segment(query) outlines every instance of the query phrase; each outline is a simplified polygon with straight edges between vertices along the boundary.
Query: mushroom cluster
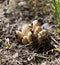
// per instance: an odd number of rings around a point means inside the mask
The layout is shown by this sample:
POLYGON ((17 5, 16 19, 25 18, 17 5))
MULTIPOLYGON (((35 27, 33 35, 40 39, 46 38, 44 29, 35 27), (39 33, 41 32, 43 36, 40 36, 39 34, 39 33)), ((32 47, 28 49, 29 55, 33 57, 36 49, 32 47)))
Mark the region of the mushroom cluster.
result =
POLYGON ((41 26, 40 26, 38 21, 36 20, 35 19, 32 23, 32 25, 30 24, 26 24, 22 27, 21 31, 16 31, 16 34, 19 40, 20 39, 21 40, 23 44, 26 44, 34 42, 33 41, 34 36, 35 38, 38 42, 40 45, 41 43, 43 38, 47 35, 47 31, 46 30, 41 28, 41 26))

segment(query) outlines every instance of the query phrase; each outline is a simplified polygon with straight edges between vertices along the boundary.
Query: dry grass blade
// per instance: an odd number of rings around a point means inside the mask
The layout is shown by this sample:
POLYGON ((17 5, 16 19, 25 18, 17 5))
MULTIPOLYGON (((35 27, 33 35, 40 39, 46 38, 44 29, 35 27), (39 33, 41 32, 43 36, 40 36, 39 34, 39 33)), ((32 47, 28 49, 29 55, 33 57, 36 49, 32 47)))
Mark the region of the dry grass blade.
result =
POLYGON ((54 8, 54 15, 56 19, 58 27, 57 30, 58 33, 60 33, 60 5, 59 0, 52 0, 52 1, 54 8))
POLYGON ((60 43, 59 45, 58 41, 55 40, 53 36, 50 36, 53 41, 54 41, 56 45, 60 46, 60 43))

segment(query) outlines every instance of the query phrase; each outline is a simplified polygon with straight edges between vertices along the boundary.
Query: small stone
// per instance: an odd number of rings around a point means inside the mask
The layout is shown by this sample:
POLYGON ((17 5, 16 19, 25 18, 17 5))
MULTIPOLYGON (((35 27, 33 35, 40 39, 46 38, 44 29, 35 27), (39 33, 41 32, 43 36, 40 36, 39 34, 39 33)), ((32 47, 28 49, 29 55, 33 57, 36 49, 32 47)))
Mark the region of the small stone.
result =
POLYGON ((17 58, 18 57, 18 53, 15 53, 13 56, 13 58, 17 58))
POLYGON ((23 6, 27 4, 26 3, 25 1, 23 2, 19 2, 18 4, 19 6, 23 6))
POLYGON ((49 29, 50 28, 49 23, 45 23, 40 27, 42 28, 49 29))

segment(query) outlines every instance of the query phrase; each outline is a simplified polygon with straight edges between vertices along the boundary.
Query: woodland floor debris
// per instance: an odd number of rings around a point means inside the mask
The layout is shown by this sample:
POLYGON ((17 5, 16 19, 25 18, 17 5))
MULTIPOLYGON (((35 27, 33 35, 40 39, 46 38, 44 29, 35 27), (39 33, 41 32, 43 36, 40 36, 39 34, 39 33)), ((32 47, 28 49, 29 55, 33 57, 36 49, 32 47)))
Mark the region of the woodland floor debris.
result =
MULTIPOLYGON (((50 0, 46 0, 46 4, 44 4, 45 2, 45 0, 25 0, 27 1, 23 0, 17 0, 18 7, 15 5, 16 3, 15 0, 6 0, 0 0, 0 6, 1 4, 0 9, 0 65, 60 65, 60 47, 59 45, 60 41, 59 37, 60 39, 60 33, 59 35, 56 31, 56 26, 53 25, 56 25, 56 21, 52 14, 53 11, 52 10, 51 1, 50 0), (18 33, 21 34, 20 29, 22 30, 22 26, 26 25, 24 24, 30 24, 28 28, 31 28, 34 35, 35 36, 37 37, 37 38, 34 38, 33 42, 34 42, 33 46, 32 44, 27 44, 25 45, 21 43, 23 42, 19 40, 21 39, 16 38, 15 33, 16 29, 18 33), (42 45, 36 43, 38 42, 38 41, 38 33, 42 35, 41 33, 43 32, 39 31, 39 30, 43 29, 41 30, 47 30, 48 32, 48 37, 47 37, 42 40, 44 42, 40 44, 42 45), (33 23, 34 20, 38 20, 40 22, 36 24, 33 23), (49 8, 47 10, 45 6, 45 5, 48 5, 47 7, 49 8), (37 35, 34 33, 37 31, 38 29, 38 31, 37 35), (12 8, 10 4, 12 4, 13 6, 12 8), (9 5, 11 10, 9 10, 8 6, 9 8, 9 5), (10 3, 13 2, 14 1, 15 4, 12 3, 10 3), (33 24, 33 25, 31 24, 32 22, 33 24), (53 39, 51 38, 52 36, 53 38, 53 39), (57 40, 57 45, 56 43, 57 40), (9 1, 11 2, 9 3, 9 1), (45 24, 46 22, 47 24, 45 24), (45 26, 47 25, 47 27, 45 26), (46 28, 48 27, 48 29, 46 28), (36 41, 35 39, 36 39, 37 39, 36 41), (9 48, 6 48, 7 47, 9 48)), ((18 37, 23 38, 25 35, 25 38, 23 39, 27 39, 26 36, 28 36, 29 36, 28 38, 30 39, 30 37, 29 35, 32 35, 30 30, 29 29, 25 31, 29 31, 26 34, 26 35, 25 34, 25 32, 23 37, 21 36, 18 37)), ((30 43, 31 40, 29 40, 30 43)), ((24 31, 26 28, 23 30, 24 31)))

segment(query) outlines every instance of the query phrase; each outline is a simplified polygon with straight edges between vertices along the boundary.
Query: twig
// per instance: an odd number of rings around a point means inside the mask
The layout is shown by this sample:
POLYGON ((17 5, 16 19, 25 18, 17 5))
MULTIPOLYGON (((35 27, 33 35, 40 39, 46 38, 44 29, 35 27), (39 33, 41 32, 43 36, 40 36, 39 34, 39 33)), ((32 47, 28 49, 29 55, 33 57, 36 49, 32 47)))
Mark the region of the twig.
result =
POLYGON ((55 44, 60 46, 60 45, 53 36, 49 36, 51 37, 51 41, 52 39, 55 43, 55 44))
POLYGON ((37 54, 34 56, 44 59, 49 59, 49 57, 46 57, 39 54, 37 54))
POLYGON ((32 46, 31 42, 30 44, 20 46, 20 48, 23 48, 27 47, 32 46))

